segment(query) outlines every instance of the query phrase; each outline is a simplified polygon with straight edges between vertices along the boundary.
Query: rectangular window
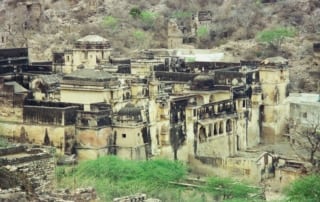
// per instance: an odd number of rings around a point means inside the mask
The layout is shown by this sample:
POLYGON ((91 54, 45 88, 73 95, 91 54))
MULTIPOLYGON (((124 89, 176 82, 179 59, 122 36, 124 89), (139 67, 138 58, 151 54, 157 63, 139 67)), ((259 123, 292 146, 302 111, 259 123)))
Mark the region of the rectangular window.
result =
POLYGON ((304 112, 303 114, 303 118, 307 118, 307 112, 304 112))

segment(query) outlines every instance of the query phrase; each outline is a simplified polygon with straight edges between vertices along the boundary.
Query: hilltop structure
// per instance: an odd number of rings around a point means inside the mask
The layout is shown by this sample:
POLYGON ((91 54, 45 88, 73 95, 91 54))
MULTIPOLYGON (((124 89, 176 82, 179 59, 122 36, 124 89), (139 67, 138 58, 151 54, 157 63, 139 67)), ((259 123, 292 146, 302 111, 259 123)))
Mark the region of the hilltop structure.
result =
POLYGON ((77 41, 73 50, 62 53, 54 53, 52 67, 46 63, 37 63, 29 64, 27 53, 19 49, 1 51, 11 56, 4 57, 1 66, 1 84, 3 91, 1 99, 4 104, 0 116, 0 129, 2 134, 23 142, 55 146, 62 152, 68 154, 77 154, 80 159, 95 158, 101 155, 113 154, 123 158, 141 160, 159 156, 186 161, 195 159, 231 170, 246 176, 253 176, 258 179, 271 175, 261 174, 261 170, 274 166, 277 158, 274 154, 244 160, 236 156, 261 143, 275 143, 281 140, 286 130, 286 117, 280 115, 286 113, 285 100, 288 95, 289 74, 288 61, 282 58, 270 58, 263 61, 228 61, 223 53, 212 53, 194 49, 186 54, 182 51, 158 50, 147 51, 132 59, 111 57, 110 43, 101 37, 92 34, 77 41), (23 52, 24 60, 19 57, 23 52), (263 162, 262 158, 269 159, 263 162), (63 73, 59 77, 57 73, 63 73), (260 161, 259 165, 255 162, 260 161))

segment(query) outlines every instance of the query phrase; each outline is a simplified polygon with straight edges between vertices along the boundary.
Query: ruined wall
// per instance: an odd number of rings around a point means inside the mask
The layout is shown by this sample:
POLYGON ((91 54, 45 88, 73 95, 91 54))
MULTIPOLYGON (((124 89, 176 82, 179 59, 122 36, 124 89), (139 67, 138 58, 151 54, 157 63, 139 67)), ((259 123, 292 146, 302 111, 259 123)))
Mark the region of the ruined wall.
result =
POLYGON ((116 134, 116 145, 122 147, 134 147, 139 145, 143 145, 144 143, 142 131, 142 126, 130 127, 126 127, 124 123, 124 126, 120 127, 122 126, 115 127, 113 130, 113 133, 116 134))
POLYGON ((235 154, 235 139, 234 135, 217 135, 219 136, 214 136, 207 139, 206 142, 198 143, 197 150, 197 154, 201 156, 205 156, 224 157, 231 156, 235 154))
MULTIPOLYGON (((40 149, 28 149, 24 148, 23 152, 19 151, 10 151, 13 153, 9 153, 0 156, 0 167, 3 166, 10 171, 14 175, 19 179, 20 186, 25 189, 22 191, 33 192, 42 192, 51 187, 53 178, 55 163, 53 158, 51 155, 40 149)), ((6 150, 6 148, 2 148, 1 150, 6 150)))
POLYGON ((111 127, 108 127, 99 129, 81 128, 76 128, 76 139, 77 143, 81 145, 81 147, 88 148, 92 148, 96 149, 98 148, 102 148, 106 147, 109 143, 109 139, 111 134, 112 136, 112 131, 111 127))
POLYGON ((222 168, 227 176, 231 176, 239 179, 244 179, 248 182, 255 183, 260 183, 262 179, 267 179, 275 177, 275 169, 273 165, 273 157, 267 154, 263 155, 257 158, 243 157, 235 157, 221 158, 202 156, 197 156, 196 159, 200 160, 204 164, 217 168, 222 168))
POLYGON ((273 68, 261 68, 259 71, 259 76, 261 84, 262 94, 263 99, 262 100, 261 112, 263 117, 262 120, 262 141, 265 143, 274 143, 277 141, 281 140, 283 133, 285 132, 286 116, 284 116, 286 109, 284 102, 287 95, 287 86, 289 82, 289 73, 288 69, 275 67, 273 68))
POLYGON ((0 121, 13 122, 22 122, 22 116, 23 112, 22 111, 23 101, 26 95, 26 93, 16 94, 14 85, 19 85, 17 84, 10 84, 4 83, 4 81, 1 77, 0 82, 0 106, 1 104, 0 113, 0 121))
POLYGON ((49 144, 59 148, 64 148, 65 142, 65 136, 74 137, 75 135, 75 125, 65 126, 42 125, 21 124, 11 123, 6 123, 0 122, 0 134, 15 139, 20 142, 27 142, 35 144, 39 144, 41 145, 45 144, 45 135, 48 134, 49 140, 49 144))

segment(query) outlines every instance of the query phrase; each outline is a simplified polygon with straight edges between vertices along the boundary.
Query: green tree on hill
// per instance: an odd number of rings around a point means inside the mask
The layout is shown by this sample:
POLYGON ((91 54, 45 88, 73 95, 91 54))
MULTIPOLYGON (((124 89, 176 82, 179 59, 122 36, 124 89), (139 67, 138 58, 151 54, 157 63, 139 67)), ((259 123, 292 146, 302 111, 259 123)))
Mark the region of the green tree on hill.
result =
POLYGON ((281 46, 281 45, 285 38, 294 37, 296 34, 296 32, 294 28, 280 27, 262 31, 258 33, 256 38, 258 42, 265 43, 274 48, 277 50, 279 50, 281 46))

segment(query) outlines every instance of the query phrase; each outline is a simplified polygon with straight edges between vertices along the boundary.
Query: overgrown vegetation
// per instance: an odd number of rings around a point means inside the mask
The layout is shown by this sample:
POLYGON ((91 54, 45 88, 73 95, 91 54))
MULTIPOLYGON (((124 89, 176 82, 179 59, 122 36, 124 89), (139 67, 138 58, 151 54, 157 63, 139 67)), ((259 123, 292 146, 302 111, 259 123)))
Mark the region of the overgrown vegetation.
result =
POLYGON ((94 186, 103 201, 111 201, 113 198, 138 193, 148 193, 148 196, 160 197, 160 192, 164 193, 168 193, 168 198, 173 197, 174 192, 171 191, 170 181, 176 181, 182 179, 186 173, 186 168, 181 162, 172 162, 168 160, 161 160, 163 159, 148 161, 132 161, 122 160, 116 157, 108 156, 84 162, 79 165, 74 170, 66 167, 61 167, 56 170, 56 176, 60 185, 69 187, 73 187, 74 178, 77 187, 82 186, 94 186))
POLYGON ((258 193, 258 189, 254 187, 252 187, 242 183, 236 182, 228 178, 224 178, 212 177, 213 178, 209 178, 205 187, 205 190, 210 193, 216 198, 218 198, 224 201, 257 201, 262 200, 261 195, 257 194, 258 193))
POLYGON ((320 184, 320 175, 309 175, 295 181, 288 187, 287 192, 287 197, 288 197, 287 201, 294 202, 302 202, 300 201, 309 202, 314 202, 319 201, 320 195, 320 188, 319 190, 320 184))
POLYGON ((282 43, 285 38, 294 37, 296 33, 295 29, 293 28, 282 27, 278 27, 276 28, 270 29, 262 31, 257 34, 257 39, 259 42, 266 43, 270 46, 271 46, 277 49, 278 50, 281 46, 282 43))
POLYGON ((104 16, 103 23, 103 24, 106 28, 112 30, 110 31, 115 31, 117 29, 118 25, 118 21, 115 17, 111 16, 106 16, 105 18, 104 16))
POLYGON ((6 147, 10 145, 10 144, 7 138, 3 137, 0 136, 0 147, 6 147))
POLYGON ((62 187, 72 188, 77 187, 92 186, 97 190, 98 194, 102 201, 112 201, 113 198, 123 196, 139 193, 145 193, 150 197, 158 198, 164 201, 212 201, 213 197, 222 199, 235 200, 241 200, 248 199, 247 201, 253 200, 252 195, 258 190, 241 183, 237 183, 229 179, 212 178, 201 188, 192 190, 180 187, 169 183, 173 181, 177 182, 182 180, 186 177, 187 171, 187 167, 180 162, 161 159, 146 161, 136 161, 122 160, 113 156, 108 156, 80 163, 77 167, 58 167, 56 170, 56 177, 58 184, 62 187))

